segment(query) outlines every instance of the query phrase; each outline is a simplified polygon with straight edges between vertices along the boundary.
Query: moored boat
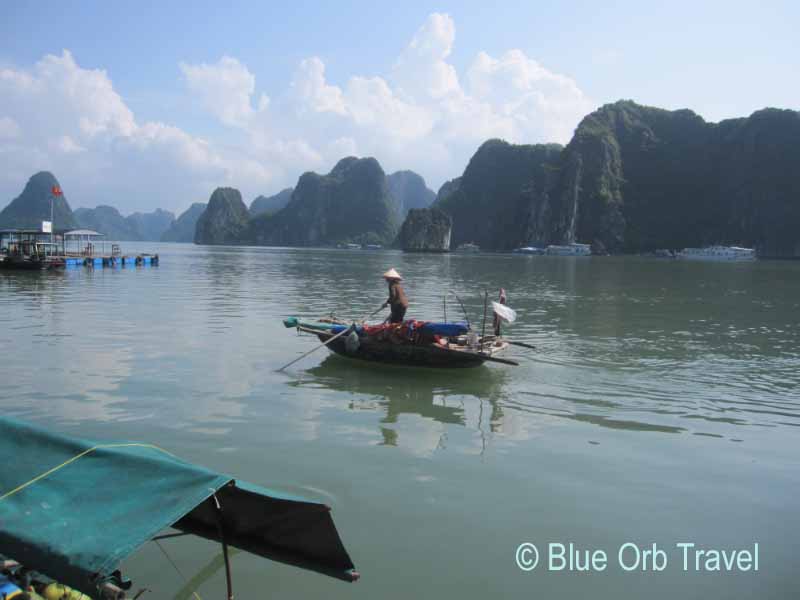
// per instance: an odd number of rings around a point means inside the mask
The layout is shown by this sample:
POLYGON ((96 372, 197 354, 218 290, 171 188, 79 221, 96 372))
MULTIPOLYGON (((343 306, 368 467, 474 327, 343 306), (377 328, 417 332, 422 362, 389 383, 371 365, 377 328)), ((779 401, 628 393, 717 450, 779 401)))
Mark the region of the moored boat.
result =
POLYGON ((480 252, 480 247, 476 244, 469 242, 458 245, 460 246, 456 248, 455 252, 460 253, 476 253, 480 252))
POLYGON ((677 253, 677 257, 684 260, 726 261, 751 261, 756 259, 755 249, 732 246, 715 245, 701 248, 686 248, 677 253))
POLYGON ((0 417, 0 452, 5 457, 21 457, 12 468, 0 469, 0 566, 22 581, 30 581, 31 570, 93 597, 121 599, 132 584, 121 575, 118 565, 146 543, 190 534, 221 543, 229 598, 233 598, 228 547, 347 581, 356 581, 359 576, 337 532, 327 504, 262 488, 185 461, 152 444, 132 442, 96 442, 57 435, 42 428, 6 417, 0 417), (158 535, 169 528, 178 531, 158 535))
POLYGON ((591 256, 591 248, 590 244, 572 243, 571 244, 561 245, 548 245, 544 252, 548 255, 567 256, 591 256))

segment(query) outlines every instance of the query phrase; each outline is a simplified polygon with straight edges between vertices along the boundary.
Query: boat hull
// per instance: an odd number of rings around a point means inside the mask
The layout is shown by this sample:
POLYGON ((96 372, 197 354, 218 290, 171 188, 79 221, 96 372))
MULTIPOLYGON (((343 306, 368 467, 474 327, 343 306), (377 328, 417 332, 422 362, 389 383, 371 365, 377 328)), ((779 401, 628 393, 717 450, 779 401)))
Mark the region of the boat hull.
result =
POLYGON ((9 257, 5 257, 0 263, 0 269, 37 271, 51 269, 61 268, 65 266, 64 260, 42 260, 26 258, 9 257))
MULTIPOLYGON (((383 340, 372 340, 361 336, 357 349, 348 349, 344 335, 328 343, 327 348, 334 353, 350 358, 387 364, 441 368, 468 368, 480 366, 486 361, 486 357, 480 354, 466 350, 450 349, 433 344, 404 344, 383 340)), ((316 334, 322 343, 327 342, 334 334, 321 332, 316 334)))

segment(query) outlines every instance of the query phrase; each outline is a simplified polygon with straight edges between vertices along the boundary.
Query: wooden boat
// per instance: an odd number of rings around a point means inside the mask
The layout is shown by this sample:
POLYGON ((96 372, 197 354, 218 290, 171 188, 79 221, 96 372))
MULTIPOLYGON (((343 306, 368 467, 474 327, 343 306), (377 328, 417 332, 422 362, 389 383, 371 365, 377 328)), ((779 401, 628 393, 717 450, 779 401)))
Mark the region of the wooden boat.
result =
POLYGON ((494 336, 481 337, 464 323, 436 323, 412 320, 397 324, 357 325, 330 318, 320 319, 316 321, 302 321, 294 317, 284 319, 284 326, 317 336, 332 352, 351 358, 369 361, 401 365, 446 368, 458 368, 475 367, 487 362, 494 362, 511 365, 519 365, 515 361, 496 356, 509 348, 510 342, 494 336))
POLYGON ((131 584, 119 571, 119 564, 146 543, 190 534, 221 543, 229 598, 233 598, 228 547, 349 582, 359 577, 333 523, 330 507, 320 502, 263 488, 185 461, 152 444, 132 442, 98 442, 62 436, 30 424, 0 416, 0 453, 7 457, 25 457, 10 468, 0 469, 0 567, 20 587, 27 587, 32 571, 96 598, 124 599, 131 584))

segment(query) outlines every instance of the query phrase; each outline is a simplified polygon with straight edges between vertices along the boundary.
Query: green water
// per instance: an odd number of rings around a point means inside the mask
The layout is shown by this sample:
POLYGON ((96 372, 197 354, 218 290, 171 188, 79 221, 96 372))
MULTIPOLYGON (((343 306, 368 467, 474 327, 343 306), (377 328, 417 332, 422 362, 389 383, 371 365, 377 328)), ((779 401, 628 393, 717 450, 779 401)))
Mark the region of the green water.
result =
MULTIPOLYGON (((159 268, 0 274, 0 411, 76 436, 151 441, 183 457, 258 483, 323 500, 331 505, 338 529, 363 579, 353 586, 240 553, 232 559, 237 598, 648 598, 788 598, 797 590, 800 477, 800 262, 717 264, 630 258, 580 258, 471 255, 429 256, 383 252, 194 247, 189 245, 143 245, 163 256, 159 268), (473 320, 481 320, 483 290, 505 287, 520 320, 507 330, 511 337, 538 346, 536 351, 518 349, 519 368, 494 365, 463 371, 430 371, 358 364, 320 350, 282 374, 275 369, 314 346, 316 340, 282 328, 284 316, 363 316, 381 303, 386 295, 380 274, 393 265, 404 275, 413 318, 442 319, 442 293, 451 288, 461 295, 473 320), (597 573, 520 571, 514 553, 521 542, 559 542, 608 552, 609 569, 597 573), (725 550, 759 546, 759 572, 684 573, 675 545, 679 541, 725 550), (617 548, 627 542, 669 550, 669 565, 661 572, 622 571, 616 564, 617 548)), ((224 597, 224 581, 215 544, 183 539, 163 543, 185 577, 204 581, 198 591, 204 599, 224 597)), ((187 598, 183 580, 151 543, 123 566, 126 573, 155 598, 187 598)), ((459 307, 450 302, 447 316, 458 317, 459 307)))

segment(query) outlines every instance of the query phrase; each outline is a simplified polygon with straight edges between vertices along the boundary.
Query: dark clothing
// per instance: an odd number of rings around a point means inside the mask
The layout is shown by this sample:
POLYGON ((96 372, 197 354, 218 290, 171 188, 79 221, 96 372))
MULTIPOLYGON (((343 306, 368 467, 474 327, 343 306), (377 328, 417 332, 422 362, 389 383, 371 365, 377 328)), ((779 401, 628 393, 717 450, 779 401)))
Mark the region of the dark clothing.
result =
POLYGON ((408 307, 408 300, 399 281, 389 281, 389 297, 386 302, 393 307, 397 305, 406 308, 408 307))
POLYGON ((390 323, 402 323, 407 309, 405 306, 399 305, 393 305, 391 310, 391 314, 389 320, 390 323))
POLYGON ((391 314, 389 322, 394 323, 399 323, 403 321, 408 305, 408 300, 399 281, 393 280, 389 282, 389 296, 386 303, 391 307, 391 314))

